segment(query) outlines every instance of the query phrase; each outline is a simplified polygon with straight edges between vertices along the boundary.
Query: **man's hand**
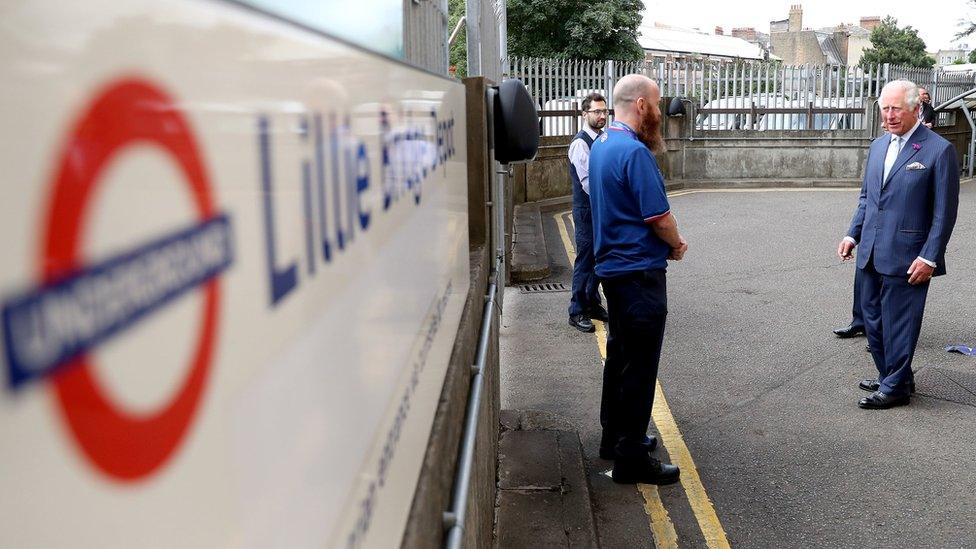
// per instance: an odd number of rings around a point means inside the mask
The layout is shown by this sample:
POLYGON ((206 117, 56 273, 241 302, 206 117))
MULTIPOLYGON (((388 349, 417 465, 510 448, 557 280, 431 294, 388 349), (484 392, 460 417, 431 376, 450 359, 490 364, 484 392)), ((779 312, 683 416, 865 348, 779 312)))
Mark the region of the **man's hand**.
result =
POLYGON ((913 285, 924 283, 929 281, 932 277, 935 269, 924 262, 920 259, 916 258, 909 268, 908 273, 909 277, 908 282, 913 285))
POLYGON ((688 245, 686 241, 683 237, 679 235, 679 239, 680 243, 678 247, 672 248, 667 259, 677 261, 681 261, 688 248, 688 245))
POLYGON ((841 260, 846 261, 852 259, 853 255, 853 251, 856 246, 856 244, 845 238, 840 242, 838 246, 837 253, 841 260))

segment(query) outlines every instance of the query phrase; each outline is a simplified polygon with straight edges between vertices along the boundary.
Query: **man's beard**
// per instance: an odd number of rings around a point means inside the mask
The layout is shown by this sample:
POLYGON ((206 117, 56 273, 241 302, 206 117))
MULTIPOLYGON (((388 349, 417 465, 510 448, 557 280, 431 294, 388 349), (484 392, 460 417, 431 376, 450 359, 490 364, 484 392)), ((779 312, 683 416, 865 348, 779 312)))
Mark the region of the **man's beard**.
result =
POLYGON ((661 127, 661 117, 655 114, 654 110, 648 110, 642 119, 639 127, 637 131, 638 138, 655 154, 660 154, 666 151, 666 147, 663 136, 660 131, 661 127))
POLYGON ((595 131, 598 131, 602 129, 606 126, 606 120, 605 119, 599 120, 591 124, 589 120, 586 121, 588 126, 595 131))

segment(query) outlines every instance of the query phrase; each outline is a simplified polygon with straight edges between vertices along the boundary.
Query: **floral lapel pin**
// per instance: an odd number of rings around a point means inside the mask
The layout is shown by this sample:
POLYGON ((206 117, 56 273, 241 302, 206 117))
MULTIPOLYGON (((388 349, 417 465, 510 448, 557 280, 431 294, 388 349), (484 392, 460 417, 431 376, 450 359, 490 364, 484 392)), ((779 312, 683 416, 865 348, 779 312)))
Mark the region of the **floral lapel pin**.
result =
POLYGON ((921 145, 918 143, 914 143, 913 142, 912 147, 915 151, 919 151, 921 149, 921 145))

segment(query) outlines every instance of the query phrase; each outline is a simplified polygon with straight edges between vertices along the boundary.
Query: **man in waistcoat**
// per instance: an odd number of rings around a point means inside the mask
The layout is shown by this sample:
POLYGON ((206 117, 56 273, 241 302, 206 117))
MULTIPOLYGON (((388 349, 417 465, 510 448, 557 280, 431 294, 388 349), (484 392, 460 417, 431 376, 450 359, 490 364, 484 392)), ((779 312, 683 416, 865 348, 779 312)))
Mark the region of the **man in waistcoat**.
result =
POLYGON ((602 305, 598 289, 598 281, 594 270, 593 233, 589 193, 589 153, 594 140, 600 135, 607 121, 608 111, 604 96, 595 92, 586 96, 581 104, 583 128, 573 139, 569 148, 569 172, 572 184, 576 256, 573 268, 572 291, 569 309, 569 325, 583 332, 594 332, 595 328, 591 319, 607 322, 608 318, 607 312, 602 305))

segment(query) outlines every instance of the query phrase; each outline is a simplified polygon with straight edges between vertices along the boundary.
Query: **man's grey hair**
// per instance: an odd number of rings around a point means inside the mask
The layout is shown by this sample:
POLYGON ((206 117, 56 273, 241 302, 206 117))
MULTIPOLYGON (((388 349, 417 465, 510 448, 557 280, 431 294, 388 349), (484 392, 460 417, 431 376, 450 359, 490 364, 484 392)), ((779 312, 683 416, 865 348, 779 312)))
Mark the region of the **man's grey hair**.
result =
POLYGON ((906 80, 895 80, 886 84, 883 88, 881 93, 882 95, 889 90, 903 90, 904 92, 905 101, 909 109, 914 109, 920 104, 920 95, 918 86, 913 82, 906 80))

